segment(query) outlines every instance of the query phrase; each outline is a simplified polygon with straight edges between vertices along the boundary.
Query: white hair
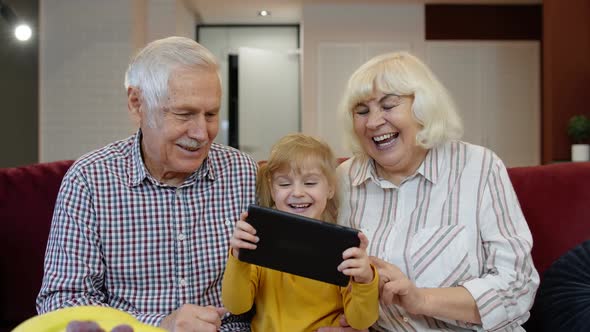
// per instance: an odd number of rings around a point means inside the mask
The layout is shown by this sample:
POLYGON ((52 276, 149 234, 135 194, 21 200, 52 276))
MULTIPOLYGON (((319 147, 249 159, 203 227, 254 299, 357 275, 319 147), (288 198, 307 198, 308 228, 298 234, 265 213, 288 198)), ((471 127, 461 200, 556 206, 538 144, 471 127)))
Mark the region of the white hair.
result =
POLYGON ((131 61, 125 74, 125 89, 132 87, 138 88, 141 93, 140 98, 145 105, 145 109, 148 114, 148 125, 154 128, 156 122, 155 111, 163 106, 168 96, 168 83, 171 73, 178 68, 191 67, 200 67, 216 71, 221 83, 221 77, 218 62, 213 54, 203 46, 191 39, 183 37, 170 37, 150 42, 131 61))
POLYGON ((417 134, 416 141, 418 145, 428 149, 448 141, 461 138, 463 131, 462 123, 452 99, 448 92, 428 67, 416 57, 406 52, 395 52, 374 57, 356 70, 350 78, 340 108, 341 112, 346 120, 348 142, 354 154, 359 155, 366 155, 361 146, 353 128, 353 110, 358 104, 369 100, 376 90, 386 94, 393 94, 401 96, 413 96, 412 112, 415 119, 423 127, 417 134))

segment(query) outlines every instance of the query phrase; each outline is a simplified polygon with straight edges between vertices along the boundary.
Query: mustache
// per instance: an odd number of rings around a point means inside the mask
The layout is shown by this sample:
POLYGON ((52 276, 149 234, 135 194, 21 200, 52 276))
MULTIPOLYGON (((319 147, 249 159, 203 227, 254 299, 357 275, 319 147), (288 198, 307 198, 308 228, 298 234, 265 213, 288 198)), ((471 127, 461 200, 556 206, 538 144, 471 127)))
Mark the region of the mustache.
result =
POLYGON ((197 140, 189 138, 181 138, 175 142, 176 144, 193 149, 197 149, 204 146, 208 144, 210 142, 207 140, 199 142, 198 140, 197 140))

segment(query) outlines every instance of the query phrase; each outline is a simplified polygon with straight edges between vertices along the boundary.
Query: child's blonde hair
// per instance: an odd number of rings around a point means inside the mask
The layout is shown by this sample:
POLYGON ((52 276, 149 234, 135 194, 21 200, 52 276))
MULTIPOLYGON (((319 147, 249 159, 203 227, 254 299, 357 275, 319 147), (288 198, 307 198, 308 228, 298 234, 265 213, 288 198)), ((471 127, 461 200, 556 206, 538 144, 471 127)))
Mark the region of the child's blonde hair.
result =
POLYGON ((333 197, 327 201, 326 207, 321 216, 323 221, 335 223, 338 216, 338 192, 336 174, 336 168, 338 163, 330 147, 325 143, 311 136, 297 133, 286 135, 277 142, 271 150, 270 156, 267 162, 259 167, 256 186, 256 192, 259 206, 275 208, 275 203, 271 197, 272 180, 272 176, 275 172, 287 169, 291 169, 296 173, 300 173, 304 167, 313 164, 318 166, 324 176, 327 178, 328 184, 334 191, 333 197))

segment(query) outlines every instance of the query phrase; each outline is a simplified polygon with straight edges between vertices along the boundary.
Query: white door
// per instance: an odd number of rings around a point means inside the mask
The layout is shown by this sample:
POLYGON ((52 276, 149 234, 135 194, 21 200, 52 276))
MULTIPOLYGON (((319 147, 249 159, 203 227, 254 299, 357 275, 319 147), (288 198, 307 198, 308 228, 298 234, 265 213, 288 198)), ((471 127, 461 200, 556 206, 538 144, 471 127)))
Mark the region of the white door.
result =
POLYGON ((239 146, 241 150, 249 154, 257 161, 268 159, 269 153, 273 144, 284 135, 300 131, 299 116, 300 105, 299 98, 299 54, 251 48, 239 48, 238 53, 238 93, 239 103, 238 107, 239 125, 239 146))

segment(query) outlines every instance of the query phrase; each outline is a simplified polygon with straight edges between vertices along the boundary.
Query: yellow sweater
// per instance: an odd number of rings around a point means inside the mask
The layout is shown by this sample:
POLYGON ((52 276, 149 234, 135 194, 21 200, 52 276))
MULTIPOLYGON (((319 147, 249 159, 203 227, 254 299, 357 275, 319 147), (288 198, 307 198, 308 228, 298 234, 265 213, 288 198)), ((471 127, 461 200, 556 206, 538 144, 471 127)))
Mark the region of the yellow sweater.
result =
POLYGON ((338 320, 340 315, 344 313, 349 324, 356 329, 365 329, 372 325, 378 318, 378 275, 373 267, 375 277, 370 284, 360 284, 351 281, 348 287, 342 287, 254 265, 240 261, 232 255, 230 249, 230 253, 222 282, 222 298, 224 306, 233 314, 240 314, 248 311, 255 303, 256 311, 251 324, 252 332, 280 331, 314 331, 320 327, 331 326, 339 326, 338 320))

